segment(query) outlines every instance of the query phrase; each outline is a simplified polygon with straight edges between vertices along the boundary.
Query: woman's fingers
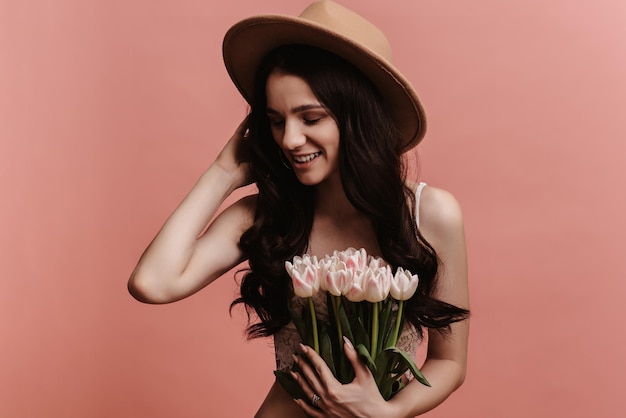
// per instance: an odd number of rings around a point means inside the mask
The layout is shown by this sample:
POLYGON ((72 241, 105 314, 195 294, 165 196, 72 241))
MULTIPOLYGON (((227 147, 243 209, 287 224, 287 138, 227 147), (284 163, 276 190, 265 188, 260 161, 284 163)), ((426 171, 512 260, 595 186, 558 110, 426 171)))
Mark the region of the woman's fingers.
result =
POLYGON ((344 336, 344 351, 354 370, 355 374, 355 380, 368 379, 372 377, 370 371, 365 364, 359 357, 357 352, 348 338, 344 336))
POLYGON ((233 178, 235 188, 241 187, 251 183, 252 179, 249 167, 250 155, 250 144, 246 139, 248 127, 248 117, 246 117, 239 125, 230 139, 224 147, 214 162, 233 178))
POLYGON ((344 337, 344 350, 355 371, 355 379, 351 383, 343 385, 334 377, 331 370, 320 356, 311 347, 300 345, 302 356, 295 356, 295 361, 301 371, 292 375, 303 391, 305 398, 296 401, 310 417, 346 417, 361 416, 371 410, 378 410, 380 402, 384 402, 377 387, 372 374, 360 357, 350 341, 344 337))
POLYGON ((244 141, 248 138, 248 134, 249 114, 239 125, 236 130, 235 133, 231 139, 235 141, 237 145, 236 146, 235 152, 237 160, 241 162, 245 162, 249 161, 249 144, 244 141))
POLYGON ((306 378, 297 373, 292 371, 291 374, 292 376, 300 386, 305 396, 304 400, 311 404, 315 401, 316 407, 322 399, 318 393, 307 380, 306 378))
POLYGON ((300 360, 299 364, 302 368, 307 367, 311 371, 311 375, 314 375, 317 379, 316 380, 321 382, 325 388, 322 389, 327 389, 328 385, 338 381, 335 378, 325 361, 310 347, 300 344, 300 348, 302 352, 308 360, 308 362, 300 360))
POLYGON ((306 398, 297 400, 296 401, 301 408, 311 417, 323 417, 322 409, 324 408, 323 396, 325 395, 316 377, 311 378, 311 381, 307 376, 312 376, 313 371, 306 361, 299 361, 300 368, 302 369, 302 374, 291 371, 292 376, 300 386, 306 398), (312 387, 317 385, 318 389, 312 387))
POLYGON ((301 371, 295 377, 297 378, 298 382, 308 396, 310 400, 313 393, 322 394, 326 391, 326 387, 318 373, 306 358, 294 356, 301 371), (311 392, 306 392, 308 388, 311 392))

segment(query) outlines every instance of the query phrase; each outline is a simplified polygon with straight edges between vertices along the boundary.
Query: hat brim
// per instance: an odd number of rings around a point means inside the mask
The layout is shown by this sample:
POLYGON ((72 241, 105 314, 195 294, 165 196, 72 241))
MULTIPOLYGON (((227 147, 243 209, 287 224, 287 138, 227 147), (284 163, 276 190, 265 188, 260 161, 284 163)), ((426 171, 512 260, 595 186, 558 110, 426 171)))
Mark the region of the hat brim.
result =
POLYGON ((353 41, 314 22, 297 17, 280 15, 262 15, 243 20, 231 27, 225 36, 223 44, 223 56, 226 68, 235 85, 245 99, 250 103, 257 69, 265 55, 279 46, 294 44, 302 44, 318 47, 331 52, 345 59, 363 72, 376 86, 386 103, 396 126, 400 132, 403 151, 408 151, 420 142, 426 132, 426 118, 418 96, 409 82, 390 62, 373 51, 353 41))

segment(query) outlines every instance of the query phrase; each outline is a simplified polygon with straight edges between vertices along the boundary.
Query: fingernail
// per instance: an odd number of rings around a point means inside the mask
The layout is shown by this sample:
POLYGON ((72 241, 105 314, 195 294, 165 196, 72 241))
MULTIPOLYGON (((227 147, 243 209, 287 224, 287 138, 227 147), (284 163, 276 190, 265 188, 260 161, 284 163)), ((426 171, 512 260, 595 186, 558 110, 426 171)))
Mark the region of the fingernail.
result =
POLYGON ((293 359, 295 363, 297 363, 299 359, 299 357, 297 355, 293 354, 292 355, 293 359))
POLYGON ((306 346, 301 343, 299 343, 300 348, 303 353, 306 353, 307 348, 306 347, 306 346))
POLYGON ((345 343, 349 348, 353 350, 354 348, 350 340, 345 336, 343 336, 343 338, 345 342, 345 343))

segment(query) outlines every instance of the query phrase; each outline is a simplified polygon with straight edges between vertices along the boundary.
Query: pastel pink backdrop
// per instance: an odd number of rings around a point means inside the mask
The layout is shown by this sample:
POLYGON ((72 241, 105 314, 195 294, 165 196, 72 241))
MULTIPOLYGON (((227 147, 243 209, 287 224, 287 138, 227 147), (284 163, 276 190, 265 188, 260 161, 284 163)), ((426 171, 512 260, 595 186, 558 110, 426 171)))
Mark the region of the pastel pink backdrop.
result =
MULTIPOLYGON (((126 280, 140 254, 164 220, 216 154, 247 110, 221 64, 221 38, 231 24, 248 15, 264 12, 299 14, 308 1, 279 0, 230 2, 110 0, 0 1, 0 370, 0 417, 251 417, 272 382, 273 356, 269 341, 244 342, 242 312, 229 317, 228 306, 237 290, 231 273, 186 301, 164 307, 138 304, 125 292, 126 280)), ((343 0, 344 4, 376 22, 388 35, 394 47, 395 63, 417 87, 429 113, 429 134, 420 149, 421 179, 452 191, 464 207, 469 248, 473 316, 468 376, 464 386, 428 417, 626 417, 622 391, 626 277, 623 261, 626 204, 624 195, 626 136, 623 113, 626 108, 626 5, 622 0, 388 1, 343 0)))

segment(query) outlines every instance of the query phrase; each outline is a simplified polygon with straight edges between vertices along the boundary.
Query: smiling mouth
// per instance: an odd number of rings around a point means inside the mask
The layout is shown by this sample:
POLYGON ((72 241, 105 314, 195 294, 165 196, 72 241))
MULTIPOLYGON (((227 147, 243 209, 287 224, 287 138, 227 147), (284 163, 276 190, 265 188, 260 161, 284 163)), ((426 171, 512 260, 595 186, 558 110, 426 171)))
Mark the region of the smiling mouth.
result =
POLYGON ((292 156, 293 159, 295 163, 299 163, 302 164, 307 163, 313 160, 322 154, 321 150, 320 152, 318 152, 303 156, 292 156))

